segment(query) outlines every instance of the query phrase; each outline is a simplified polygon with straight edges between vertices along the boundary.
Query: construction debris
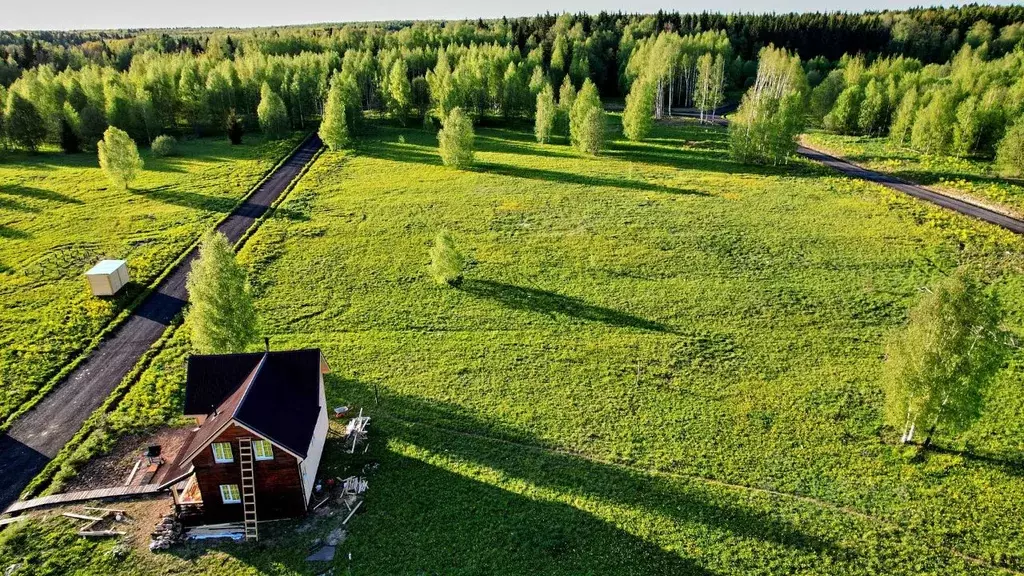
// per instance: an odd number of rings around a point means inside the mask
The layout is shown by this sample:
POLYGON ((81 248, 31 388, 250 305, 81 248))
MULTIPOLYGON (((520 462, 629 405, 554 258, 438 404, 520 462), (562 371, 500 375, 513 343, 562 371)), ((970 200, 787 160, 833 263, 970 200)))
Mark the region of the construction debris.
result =
POLYGON ((92 510, 102 511, 105 513, 101 516, 92 516, 74 513, 63 513, 62 516, 74 519, 87 521, 88 523, 78 531, 78 535, 84 537, 99 537, 122 536, 126 534, 124 531, 114 529, 118 523, 128 522, 125 512, 121 510, 111 510, 92 508, 86 508, 92 510))
POLYGON ((348 422, 344 436, 346 441, 350 443, 350 453, 355 453, 356 448, 359 443, 366 442, 368 438, 367 428, 370 421, 370 417, 364 415, 361 407, 359 415, 348 422))
POLYGON ((190 540, 199 540, 227 538, 237 541, 244 539, 245 533, 244 523, 240 522, 228 523, 198 526, 188 529, 186 537, 190 540))
POLYGON ((183 531, 182 526, 174 514, 166 514, 159 521, 151 534, 151 541, 148 548, 152 551, 169 549, 173 545, 181 541, 183 531))

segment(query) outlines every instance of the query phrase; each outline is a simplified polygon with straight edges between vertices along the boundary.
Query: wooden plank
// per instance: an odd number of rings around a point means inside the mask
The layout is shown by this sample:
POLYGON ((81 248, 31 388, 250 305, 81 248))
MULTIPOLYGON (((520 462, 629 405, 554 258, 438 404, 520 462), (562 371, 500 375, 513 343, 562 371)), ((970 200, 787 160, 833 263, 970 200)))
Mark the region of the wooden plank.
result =
POLYGON ((91 522, 96 522, 104 520, 102 517, 95 517, 72 513, 63 513, 62 516, 77 519, 83 520, 87 520, 91 522))
POLYGON ((30 518, 30 516, 19 516, 10 518, 0 519, 0 527, 6 526, 18 522, 26 520, 30 518))
POLYGON ((84 530, 78 532, 78 535, 85 537, 102 537, 117 536, 121 536, 125 535, 125 532, 119 531, 106 530, 102 531, 88 531, 84 530))
POLYGON ((83 506, 82 508, 87 510, 91 510, 107 512, 115 513, 126 514, 126 511, 121 509, 117 509, 101 508, 95 507, 83 506))
POLYGON ((155 485, 119 487, 85 491, 67 493, 42 497, 26 501, 17 501, 10 505, 4 512, 9 513, 51 505, 58 504, 91 500, 97 500, 127 496, 154 494, 161 491, 161 486, 155 485))

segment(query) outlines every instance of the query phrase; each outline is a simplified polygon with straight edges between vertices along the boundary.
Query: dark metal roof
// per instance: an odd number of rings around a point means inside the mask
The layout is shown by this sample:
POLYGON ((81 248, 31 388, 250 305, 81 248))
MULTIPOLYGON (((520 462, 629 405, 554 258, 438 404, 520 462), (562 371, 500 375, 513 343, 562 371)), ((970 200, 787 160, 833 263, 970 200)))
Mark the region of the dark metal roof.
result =
POLYGON ((274 443, 305 459, 321 409, 319 389, 320 374, 326 367, 319 348, 251 354, 192 356, 189 361, 188 379, 186 385, 186 407, 190 396, 197 402, 206 402, 215 397, 221 398, 215 410, 206 410, 203 414, 217 414, 207 419, 187 450, 189 461, 194 457, 194 453, 211 441, 228 421, 233 420, 274 443), (228 387, 232 375, 236 378, 233 386, 228 387), (246 364, 249 368, 244 374, 239 371, 246 364), (210 390, 197 390, 208 385, 210 390))
POLYGON ((188 357, 184 410, 185 415, 205 416, 210 414, 232 394, 252 371, 263 357, 265 353, 242 353, 240 354, 194 355, 188 357))

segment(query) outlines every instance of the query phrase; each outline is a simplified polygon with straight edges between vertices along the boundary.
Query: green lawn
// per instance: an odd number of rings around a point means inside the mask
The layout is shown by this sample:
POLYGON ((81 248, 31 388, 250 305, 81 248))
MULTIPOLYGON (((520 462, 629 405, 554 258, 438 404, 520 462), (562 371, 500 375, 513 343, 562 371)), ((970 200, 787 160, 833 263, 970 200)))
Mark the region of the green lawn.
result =
POLYGON ((156 158, 143 151, 146 168, 130 192, 113 190, 99 168, 95 152, 68 156, 53 151, 38 154, 8 153, 0 157, 0 406, 0 423, 29 399, 180 254, 218 219, 230 211, 237 202, 298 140, 265 143, 253 136, 244 146, 233 147, 225 140, 191 140, 180 143, 180 157, 156 158), (133 283, 114 299, 92 298, 82 273, 102 258, 128 259, 133 283))
POLYGON ((817 131, 805 135, 806 142, 815 147, 872 169, 892 174, 907 180, 973 199, 983 204, 1008 210, 1019 216, 1024 215, 1024 180, 1012 180, 1001 177, 996 171, 991 161, 975 158, 958 158, 940 155, 923 155, 909 149, 892 147, 886 138, 859 136, 844 136, 817 131))
MULTIPOLYGON (((365 404, 374 416, 371 458, 381 462, 370 482, 365 514, 356 518, 335 569, 360 574, 937 574, 998 573, 992 563, 1024 569, 1024 536, 1019 529, 1024 491, 1020 353, 992 386, 985 416, 964 435, 939 435, 937 450, 920 457, 891 444, 895 434, 881 426, 879 376, 884 336, 900 325, 921 288, 963 262, 983 267, 1008 309, 1010 327, 1021 334, 1024 288, 1019 268, 1024 245, 1018 237, 800 160, 779 169, 743 167, 729 160, 723 132, 688 126, 658 129, 647 144, 616 142, 600 158, 582 158, 564 146, 534 144, 525 131, 479 129, 477 169, 460 173, 440 166, 432 133, 383 127, 351 152, 324 154, 285 202, 290 217, 271 218, 244 248, 264 329, 274 348, 321 346, 334 371, 327 379, 330 405, 365 404), (460 289, 438 288, 426 276, 427 248, 440 228, 448 228, 472 261, 460 289)), ((178 333, 110 420, 115 431, 170 419, 179 407, 185 339, 178 333)), ((223 573, 320 573, 295 558, 312 537, 292 533, 266 550, 197 553, 196 569, 222 562, 223 573)), ((169 558, 157 563, 173 574, 182 565, 169 558)), ((334 448, 329 457, 334 467, 347 459, 334 448)))

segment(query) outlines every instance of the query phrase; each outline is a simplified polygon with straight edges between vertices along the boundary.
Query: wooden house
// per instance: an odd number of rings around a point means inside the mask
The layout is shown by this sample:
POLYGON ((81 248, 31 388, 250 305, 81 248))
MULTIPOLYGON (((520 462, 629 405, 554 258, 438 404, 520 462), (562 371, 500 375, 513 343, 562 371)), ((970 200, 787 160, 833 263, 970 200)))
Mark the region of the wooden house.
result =
POLYGON ((307 512, 328 431, 328 419, 323 379, 329 368, 319 349, 220 355, 194 355, 188 358, 185 403, 185 414, 196 418, 198 424, 175 459, 172 489, 176 504, 201 508, 203 523, 245 522, 246 539, 257 539, 257 521, 299 516, 307 512))

